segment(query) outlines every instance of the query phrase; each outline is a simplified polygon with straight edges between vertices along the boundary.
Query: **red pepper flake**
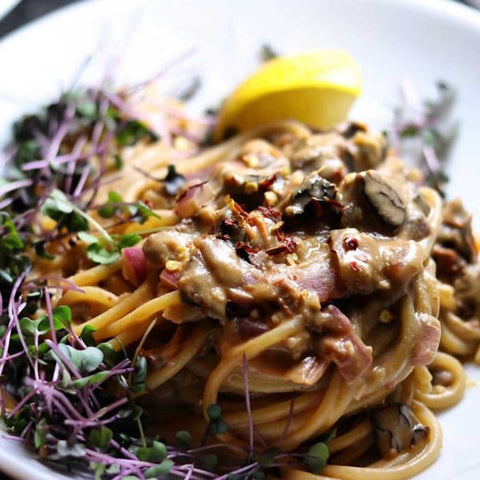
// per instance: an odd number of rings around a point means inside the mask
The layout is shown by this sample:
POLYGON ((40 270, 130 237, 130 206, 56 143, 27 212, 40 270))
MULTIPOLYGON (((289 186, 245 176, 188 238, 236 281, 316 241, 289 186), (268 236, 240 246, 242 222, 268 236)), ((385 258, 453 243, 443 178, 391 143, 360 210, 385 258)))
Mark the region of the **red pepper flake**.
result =
POLYGON ((258 209, 263 215, 265 217, 277 222, 281 219, 281 212, 271 207, 259 206, 258 209))
POLYGON ((299 242, 295 237, 288 235, 289 236, 285 236, 285 246, 286 248, 288 253, 293 253, 296 249, 297 246, 299 242))
POLYGON ((287 249, 286 245, 282 245, 277 247, 276 247, 266 250, 266 253, 271 256, 277 255, 281 253, 283 253, 287 251, 287 249))
POLYGON ((145 205, 146 205, 151 209, 153 208, 153 204, 151 200, 147 198, 147 199, 144 200, 145 205))
POLYGON ((351 262, 350 265, 351 269, 356 272, 360 272, 361 269, 360 268, 357 263, 358 262, 351 262))
POLYGON ((286 252, 287 253, 292 253, 295 251, 298 244, 298 240, 295 238, 289 235, 283 235, 283 238, 284 244, 277 247, 276 247, 266 250, 267 255, 275 255, 286 252))
POLYGON ((358 248, 359 242, 357 238, 353 237, 346 237, 343 241, 343 245, 345 250, 348 251, 355 250, 358 248))
POLYGON ((259 188, 263 190, 267 190, 273 185, 277 178, 277 175, 275 174, 263 180, 259 183, 259 188))
POLYGON ((247 218, 249 214, 248 213, 240 204, 234 201, 232 201, 232 209, 234 214, 238 214, 240 216, 244 218, 247 218))
POLYGON ((253 247, 249 245, 244 242, 237 242, 235 245, 235 249, 238 256, 248 261, 249 261, 249 255, 257 253, 260 249, 257 247, 253 247))

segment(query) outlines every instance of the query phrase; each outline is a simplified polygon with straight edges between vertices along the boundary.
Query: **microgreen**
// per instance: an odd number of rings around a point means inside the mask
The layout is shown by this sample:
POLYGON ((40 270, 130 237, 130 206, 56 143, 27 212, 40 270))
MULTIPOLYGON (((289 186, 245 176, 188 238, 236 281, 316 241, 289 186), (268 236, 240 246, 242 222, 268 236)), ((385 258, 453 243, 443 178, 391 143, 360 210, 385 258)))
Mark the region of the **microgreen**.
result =
POLYGON ((123 248, 131 247, 138 243, 142 238, 136 233, 108 236, 108 239, 103 238, 99 238, 94 235, 84 232, 79 232, 78 237, 80 240, 87 244, 86 254, 91 261, 98 264, 109 264, 113 263, 119 259, 123 248))
POLYGON ((110 218, 114 216, 117 207, 111 204, 119 203, 123 202, 123 197, 118 193, 111 190, 108 194, 108 201, 107 205, 103 207, 98 209, 99 215, 103 218, 110 218))
POLYGON ((130 146, 145 138, 150 141, 158 140, 158 136, 143 123, 138 120, 132 120, 123 125, 115 136, 120 145, 125 146, 130 146))
POLYGON ((426 183, 435 188, 443 195, 448 178, 445 172, 445 166, 448 159, 448 154, 458 135, 459 123, 451 119, 451 112, 456 100, 456 92, 454 88, 445 82, 441 81, 437 82, 437 97, 420 103, 417 99, 419 95, 415 85, 407 79, 402 85, 402 102, 395 110, 393 126, 387 133, 390 144, 400 150, 402 157, 411 160, 423 171, 426 183))
POLYGON ((314 473, 320 473, 327 463, 329 456, 329 452, 327 444, 323 442, 317 442, 311 446, 306 456, 306 464, 310 469, 314 473))

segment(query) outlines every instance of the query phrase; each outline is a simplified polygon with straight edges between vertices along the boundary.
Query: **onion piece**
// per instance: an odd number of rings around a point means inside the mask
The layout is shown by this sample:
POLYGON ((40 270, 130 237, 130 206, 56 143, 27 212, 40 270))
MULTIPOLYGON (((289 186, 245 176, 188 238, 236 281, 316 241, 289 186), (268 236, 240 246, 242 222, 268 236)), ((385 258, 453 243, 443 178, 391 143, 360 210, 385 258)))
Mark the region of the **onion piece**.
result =
POLYGON ((147 265, 142 248, 138 247, 127 247, 122 250, 124 261, 122 269, 122 274, 124 278, 135 286, 139 286, 145 279, 147 274, 147 265))

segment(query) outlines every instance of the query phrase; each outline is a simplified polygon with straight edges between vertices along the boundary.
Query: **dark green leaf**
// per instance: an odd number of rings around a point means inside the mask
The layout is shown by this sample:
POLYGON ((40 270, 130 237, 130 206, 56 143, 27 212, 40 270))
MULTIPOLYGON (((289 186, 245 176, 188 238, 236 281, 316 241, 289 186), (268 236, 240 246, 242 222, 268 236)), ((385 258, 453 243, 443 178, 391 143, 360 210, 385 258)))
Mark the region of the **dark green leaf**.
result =
POLYGON ((115 165, 116 170, 119 171, 123 168, 124 162, 123 158, 118 154, 117 153, 114 157, 115 165))
POLYGON ((282 451, 278 448, 274 447, 267 450, 261 453, 257 454, 256 458, 259 464, 262 468, 268 468, 272 466, 272 465, 275 461, 275 457, 279 455, 282 451))
POLYGON ((183 449, 187 449, 191 447, 192 442, 192 438, 190 433, 189 432, 184 430, 181 430, 176 433, 176 441, 178 446, 183 449))
POLYGON ((139 383, 144 382, 147 376, 147 361, 145 357, 141 356, 139 356, 136 361, 135 368, 135 373, 133 377, 133 381, 135 385, 139 383))
POLYGON ((52 312, 53 317, 55 325, 60 324, 64 327, 68 327, 71 325, 72 317, 71 308, 65 305, 61 305, 54 308, 52 312))
POLYGON ((214 454, 206 454, 199 457, 199 463, 201 468, 205 470, 213 472, 215 469, 218 463, 218 456, 214 454))
POLYGON ((306 456, 305 461, 306 464, 313 473, 317 474, 321 473, 322 469, 326 466, 329 456, 329 452, 328 447, 325 442, 317 442, 310 448, 306 456))
POLYGON ((409 138, 417 136, 419 134, 419 130, 417 126, 413 125, 409 125, 407 126, 401 130, 400 134, 401 138, 409 138))
POLYGON ((138 201, 136 205, 137 214, 140 218, 140 222, 143 223, 148 218, 152 216, 160 219, 161 217, 156 213, 142 201, 138 201))
MULTIPOLYGON (((111 218, 115 213, 118 207, 111 205, 106 205, 98 210, 99 215, 103 218, 111 218)), ((107 204, 115 204, 123 202, 123 197, 118 193, 111 190, 108 194, 108 199, 107 204)))
POLYGON ((210 420, 217 420, 221 419, 221 417, 222 411, 220 406, 216 404, 212 404, 207 407, 207 415, 209 416, 210 420))
POLYGON ((89 442, 101 450, 106 449, 109 445, 113 437, 113 433, 111 429, 105 426, 102 426, 99 428, 92 429, 89 435, 89 442))
POLYGON ((110 343, 106 342, 107 343, 101 343, 97 345, 97 348, 103 353, 105 362, 109 365, 113 365, 116 363, 117 353, 114 349, 112 345, 110 343))
POLYGON ((121 236, 119 241, 118 243, 118 247, 120 250, 124 248, 133 246, 137 244, 137 243, 141 241, 141 236, 135 233, 131 233, 129 234, 125 234, 121 236))
POLYGON ((138 449, 137 456, 139 460, 148 462, 157 463, 162 461, 166 458, 167 454, 167 449, 165 445, 161 442, 154 441, 152 447, 142 447, 138 449))
POLYGON ((50 254, 46 251, 46 242, 44 241, 38 241, 33 244, 36 254, 39 258, 41 258, 49 260, 53 260, 55 257, 54 255, 50 254))
POLYGON ((15 226, 9 215, 3 212, 0 212, 0 230, 6 230, 7 234, 3 233, 0 236, 0 251, 3 250, 10 251, 21 250, 24 248, 24 244, 19 236, 15 226))
POLYGON ((127 146, 133 145, 144 138, 146 138, 153 141, 158 139, 158 136, 146 126, 138 120, 132 120, 123 126, 119 131, 116 136, 117 140, 120 144, 120 145, 127 146))
POLYGON ((94 326, 90 325, 86 325, 82 330, 80 337, 87 346, 95 346, 96 344, 95 339, 94 341, 93 335, 97 330, 94 326))

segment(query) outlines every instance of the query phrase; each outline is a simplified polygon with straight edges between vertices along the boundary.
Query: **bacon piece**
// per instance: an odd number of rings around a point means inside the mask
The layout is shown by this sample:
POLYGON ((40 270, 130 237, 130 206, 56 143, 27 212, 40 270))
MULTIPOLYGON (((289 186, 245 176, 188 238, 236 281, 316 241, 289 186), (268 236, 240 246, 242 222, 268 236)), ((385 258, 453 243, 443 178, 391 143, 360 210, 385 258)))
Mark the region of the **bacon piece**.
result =
POLYGON ((165 269, 163 269, 159 277, 160 280, 163 285, 173 290, 177 290, 179 288, 178 284, 179 276, 179 271, 174 272, 170 272, 165 269))
POLYGON ((425 313, 420 313, 416 315, 421 325, 412 354, 412 365, 429 365, 433 360, 436 352, 437 352, 440 340, 440 323, 438 319, 425 313))
POLYGON ((315 321, 314 330, 318 330, 322 334, 318 342, 318 349, 320 354, 335 363, 341 376, 342 376, 348 384, 363 376, 372 364, 372 348, 366 346, 358 335, 348 317, 341 312, 338 308, 333 305, 329 305, 323 310, 315 321))
POLYGON ((305 289, 318 294, 320 302, 323 302, 336 296, 337 275, 336 270, 332 264, 331 258, 330 256, 326 256, 320 260, 315 259, 305 266, 296 267, 294 271, 294 279, 296 283, 301 289, 305 289))

